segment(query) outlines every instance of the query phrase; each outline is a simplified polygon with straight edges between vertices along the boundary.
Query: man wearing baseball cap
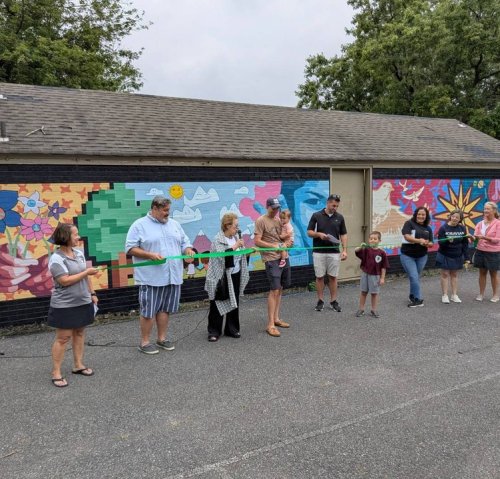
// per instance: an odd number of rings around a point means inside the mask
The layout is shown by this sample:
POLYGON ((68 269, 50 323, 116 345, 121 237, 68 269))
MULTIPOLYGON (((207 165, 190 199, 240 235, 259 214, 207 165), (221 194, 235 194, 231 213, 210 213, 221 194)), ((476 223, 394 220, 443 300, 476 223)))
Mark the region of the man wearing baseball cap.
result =
POLYGON ((280 238, 281 230, 281 224, 278 213, 281 206, 278 198, 271 197, 267 199, 266 203, 267 213, 258 218, 255 222, 254 239, 256 247, 265 248, 276 248, 276 250, 270 251, 262 251, 261 256, 265 266, 266 274, 270 287, 268 298, 268 322, 266 330, 269 335, 275 337, 280 337, 280 332, 277 327, 284 328, 288 328, 289 324, 281 320, 279 316, 283 287, 289 287, 291 283, 291 271, 289 258, 286 259, 286 264, 283 268, 279 266, 281 256, 279 248, 289 247, 293 244, 290 240, 282 242, 280 238))

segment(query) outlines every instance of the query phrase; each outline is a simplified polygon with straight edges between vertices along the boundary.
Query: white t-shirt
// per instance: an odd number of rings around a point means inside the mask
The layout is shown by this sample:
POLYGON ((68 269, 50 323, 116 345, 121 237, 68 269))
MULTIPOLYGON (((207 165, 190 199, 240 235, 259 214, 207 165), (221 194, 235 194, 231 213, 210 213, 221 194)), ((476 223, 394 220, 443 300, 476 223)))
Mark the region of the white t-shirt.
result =
MULTIPOLYGON (((234 266, 231 271, 231 275, 239 272, 241 268, 241 259, 242 255, 235 255, 233 256, 234 260, 234 266)), ((228 237, 227 240, 228 245, 232 248, 236 242, 236 238, 234 237, 228 237)))

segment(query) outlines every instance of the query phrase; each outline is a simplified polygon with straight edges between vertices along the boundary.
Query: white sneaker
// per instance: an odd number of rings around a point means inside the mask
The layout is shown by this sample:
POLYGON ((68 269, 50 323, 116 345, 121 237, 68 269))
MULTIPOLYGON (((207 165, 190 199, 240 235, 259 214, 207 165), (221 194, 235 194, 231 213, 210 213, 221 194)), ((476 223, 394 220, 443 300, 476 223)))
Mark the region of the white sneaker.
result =
POLYGON ((450 299, 451 299, 452 302, 456 303, 460 303, 462 302, 460 298, 456 295, 452 295, 450 299))
POLYGON ((449 304, 450 302, 450 300, 447 294, 443 295, 442 296, 442 303, 449 304))
POLYGON ((483 301, 483 297, 482 295, 478 295, 475 299, 477 301, 483 301))
POLYGON ((500 299, 498 296, 493 296, 490 300, 490 301, 495 303, 499 301, 500 299))

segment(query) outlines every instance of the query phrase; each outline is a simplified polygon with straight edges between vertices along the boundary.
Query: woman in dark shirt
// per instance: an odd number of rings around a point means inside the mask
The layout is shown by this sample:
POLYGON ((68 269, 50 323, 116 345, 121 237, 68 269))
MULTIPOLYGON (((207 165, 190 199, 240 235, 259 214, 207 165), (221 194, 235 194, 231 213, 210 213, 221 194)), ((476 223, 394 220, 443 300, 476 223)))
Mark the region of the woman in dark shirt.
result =
POLYGON ((442 293, 442 302, 449 305, 450 301, 457 303, 462 303, 457 294, 457 287, 458 271, 463 268, 465 257, 467 251, 469 240, 468 240, 465 227, 461 224, 463 219, 463 212, 457 209, 450 212, 448 222, 441 226, 438 232, 439 249, 436 258, 436 266, 441 267, 441 273, 440 277, 442 293), (451 289, 451 297, 448 296, 448 282, 450 283, 451 289))
POLYGON ((409 307, 420 307, 424 305, 420 287, 420 275, 425 266, 428 257, 427 253, 429 248, 433 246, 432 239, 433 237, 431 228, 428 226, 430 222, 430 214, 427 208, 423 207, 418 207, 414 212, 413 217, 403 225, 402 232, 404 239, 401 248, 400 260, 403 268, 408 276, 410 283, 409 307))

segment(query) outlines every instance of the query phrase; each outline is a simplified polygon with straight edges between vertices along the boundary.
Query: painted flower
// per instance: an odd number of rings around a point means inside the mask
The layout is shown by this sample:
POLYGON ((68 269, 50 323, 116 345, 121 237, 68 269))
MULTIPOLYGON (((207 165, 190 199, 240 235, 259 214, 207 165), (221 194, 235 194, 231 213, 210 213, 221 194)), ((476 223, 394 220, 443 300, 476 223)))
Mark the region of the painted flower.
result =
POLYGON ((49 218, 47 217, 42 218, 38 217, 33 220, 22 218, 21 219, 22 228, 21 233, 28 240, 36 239, 38 241, 42 239, 46 235, 51 235, 53 231, 53 227, 48 224, 49 218))
POLYGON ((21 218, 20 214, 12 210, 18 201, 18 193, 15 191, 6 190, 4 191, 0 191, 0 233, 4 233, 6 227, 15 227, 20 225, 21 218))
POLYGON ((53 205, 48 207, 48 215, 49 217, 53 217, 57 220, 59 220, 59 215, 67 211, 67 208, 60 206, 58 201, 56 201, 53 205))
POLYGON ((38 191, 36 191, 29 197, 20 196, 18 199, 24 206, 24 213, 27 213, 31 211, 36 214, 39 214, 40 210, 38 208, 46 206, 46 203, 39 201, 40 195, 38 191))

